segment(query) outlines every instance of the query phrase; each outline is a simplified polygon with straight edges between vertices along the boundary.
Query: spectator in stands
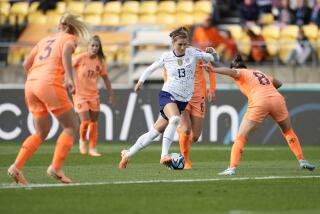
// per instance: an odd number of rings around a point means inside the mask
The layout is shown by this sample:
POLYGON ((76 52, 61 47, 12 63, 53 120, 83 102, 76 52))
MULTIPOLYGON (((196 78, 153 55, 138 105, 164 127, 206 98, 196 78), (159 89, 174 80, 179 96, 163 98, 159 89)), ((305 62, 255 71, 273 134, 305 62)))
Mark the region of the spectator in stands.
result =
POLYGON ((294 9, 293 18, 293 24, 295 24, 301 26, 309 23, 310 21, 311 14, 311 10, 307 5, 305 1, 306 0, 297 0, 297 6, 295 10, 294 9))
POLYGON ((223 37, 220 35, 218 29, 213 25, 212 24, 212 19, 209 15, 202 25, 195 27, 192 40, 193 45, 199 48, 204 50, 208 46, 216 48, 219 44, 223 43, 224 41, 223 37))
POLYGON ((315 5, 312 11, 311 15, 311 19, 310 21, 315 24, 319 27, 320 25, 320 0, 317 0, 315 5))
POLYGON ((250 57, 252 60, 256 62, 260 62, 267 57, 267 51, 265 41, 262 35, 260 35, 256 34, 253 30, 249 29, 248 28, 247 33, 250 38, 251 42, 251 50, 250 57))
POLYGON ((40 0, 40 3, 38 7, 38 10, 43 10, 41 11, 45 12, 49 10, 52 10, 56 8, 56 3, 57 5, 58 0, 40 0))
POLYGON ((297 64, 302 65, 306 63, 312 52, 312 48, 311 44, 305 34, 302 28, 300 28, 299 31, 298 37, 293 49, 290 52, 285 62, 288 63, 293 64, 297 64))
POLYGON ((251 26, 255 24, 257 21, 260 15, 260 11, 258 6, 255 0, 244 0, 244 1, 240 6, 240 16, 242 24, 243 25, 247 26, 251 26))
POLYGON ((232 38, 231 33, 229 30, 222 30, 224 31, 220 31, 220 35, 224 38, 224 42, 220 44, 217 48, 217 51, 219 55, 223 62, 230 62, 238 53, 237 47, 235 42, 232 38))
POLYGON ((260 12, 261 13, 265 14, 266 13, 271 13, 272 7, 272 2, 274 1, 270 0, 256 0, 257 4, 259 8, 260 12))
POLYGON ((277 7, 274 7, 272 10, 272 12, 276 20, 278 25, 281 27, 285 26, 286 25, 291 24, 293 21, 293 11, 290 7, 289 0, 281 0, 280 3, 281 4, 277 7))

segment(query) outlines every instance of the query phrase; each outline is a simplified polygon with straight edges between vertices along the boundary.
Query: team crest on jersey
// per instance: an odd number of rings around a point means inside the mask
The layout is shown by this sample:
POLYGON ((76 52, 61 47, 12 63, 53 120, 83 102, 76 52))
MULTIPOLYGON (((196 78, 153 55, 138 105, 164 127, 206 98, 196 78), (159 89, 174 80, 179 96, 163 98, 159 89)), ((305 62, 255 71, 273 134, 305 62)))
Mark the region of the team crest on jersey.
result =
POLYGON ((180 67, 183 63, 182 59, 178 59, 177 62, 180 67))

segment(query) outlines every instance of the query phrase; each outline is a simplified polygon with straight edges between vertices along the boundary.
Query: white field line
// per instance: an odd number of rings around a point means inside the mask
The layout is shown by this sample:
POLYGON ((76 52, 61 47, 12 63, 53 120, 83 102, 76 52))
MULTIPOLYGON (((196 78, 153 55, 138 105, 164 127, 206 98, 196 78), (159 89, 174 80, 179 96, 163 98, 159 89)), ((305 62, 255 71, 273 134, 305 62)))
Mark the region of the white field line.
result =
POLYGON ((232 181, 255 180, 267 180, 290 179, 309 179, 320 178, 320 175, 316 175, 312 176, 276 176, 254 177, 235 177, 229 178, 225 177, 219 178, 197 179, 187 179, 165 180, 151 180, 129 181, 115 181, 93 182, 76 183, 66 184, 60 184, 62 183, 54 184, 30 184, 27 186, 23 186, 15 184, 10 184, 0 183, 0 189, 6 189, 29 188, 39 188, 62 187, 85 186, 109 185, 115 185, 138 184, 142 184, 165 183, 182 183, 203 182, 226 181, 232 181))

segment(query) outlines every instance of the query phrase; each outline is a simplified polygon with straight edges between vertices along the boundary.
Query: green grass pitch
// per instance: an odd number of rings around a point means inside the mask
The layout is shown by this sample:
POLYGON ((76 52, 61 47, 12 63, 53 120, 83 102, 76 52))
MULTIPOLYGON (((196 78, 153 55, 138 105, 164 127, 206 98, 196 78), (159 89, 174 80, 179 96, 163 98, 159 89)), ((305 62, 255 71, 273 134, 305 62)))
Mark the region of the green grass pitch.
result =
MULTIPOLYGON (((50 143, 44 144, 28 162, 23 172, 31 184, 43 184, 26 189, 22 188, 12 188, 11 180, 6 173, 8 167, 13 161, 18 151, 20 145, 16 143, 0 143, 0 213, 30 213, 34 214, 81 213, 108 213, 112 214, 123 213, 151 214, 178 213, 232 213, 236 214, 247 213, 320 213, 320 172, 318 168, 312 172, 301 170, 287 145, 247 145, 236 176, 228 177, 223 177, 216 175, 228 165, 230 146, 219 146, 211 144, 204 144, 192 145, 191 150, 192 170, 183 170, 179 171, 169 170, 159 163, 161 147, 159 143, 154 144, 139 153, 131 159, 126 170, 120 171, 118 167, 121 149, 128 148, 130 144, 101 144, 97 147, 103 153, 102 157, 95 158, 78 154, 78 147, 74 147, 64 166, 65 173, 73 179, 77 186, 54 186, 58 183, 53 179, 46 176, 46 168, 50 163, 55 144, 50 143)), ((320 165, 320 146, 303 146, 305 157, 319 168, 320 165)), ((171 147, 171 152, 178 152, 178 147, 176 143, 171 147)))

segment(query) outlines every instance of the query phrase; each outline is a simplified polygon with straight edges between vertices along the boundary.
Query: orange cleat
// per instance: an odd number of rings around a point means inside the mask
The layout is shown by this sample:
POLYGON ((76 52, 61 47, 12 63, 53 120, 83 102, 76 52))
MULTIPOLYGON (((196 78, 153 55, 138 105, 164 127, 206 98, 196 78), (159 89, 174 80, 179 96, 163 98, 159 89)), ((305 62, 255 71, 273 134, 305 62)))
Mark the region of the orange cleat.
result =
POLYGON ((69 184, 67 183, 72 183, 72 180, 66 176, 65 175, 62 169, 57 170, 55 169, 50 165, 47 170, 48 177, 49 176, 50 176, 62 182, 62 183, 69 184))
POLYGON ((192 169, 191 161, 185 161, 185 164, 184 168, 185 170, 189 170, 192 169))
POLYGON ((28 185, 28 183, 23 174, 21 170, 20 170, 13 164, 9 167, 8 171, 8 175, 12 177, 17 184, 26 185, 24 186, 28 185))
POLYGON ((127 167, 128 161, 129 158, 127 154, 128 150, 122 150, 121 153, 121 160, 119 164, 119 169, 125 169, 127 167))

